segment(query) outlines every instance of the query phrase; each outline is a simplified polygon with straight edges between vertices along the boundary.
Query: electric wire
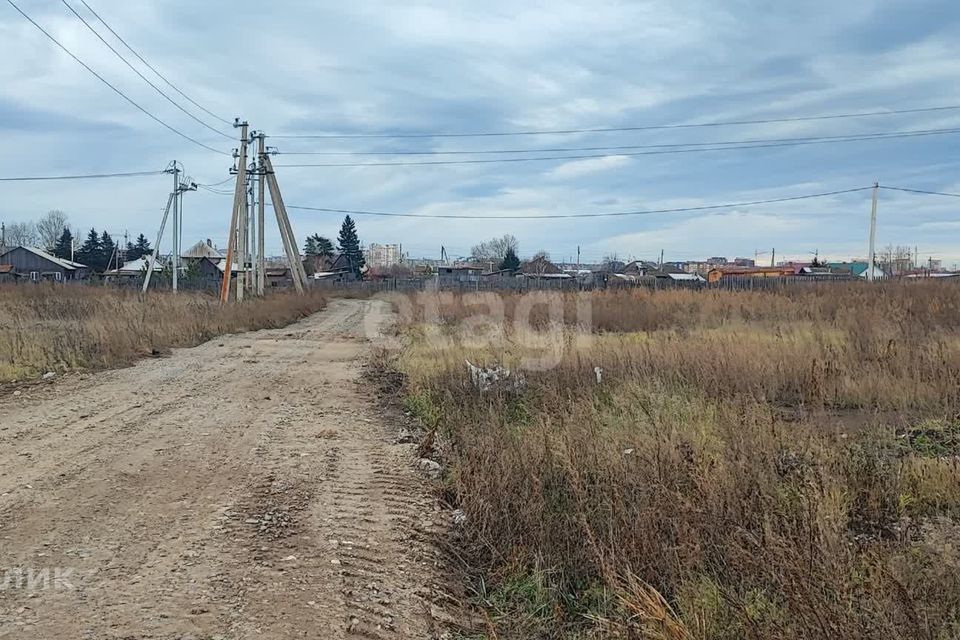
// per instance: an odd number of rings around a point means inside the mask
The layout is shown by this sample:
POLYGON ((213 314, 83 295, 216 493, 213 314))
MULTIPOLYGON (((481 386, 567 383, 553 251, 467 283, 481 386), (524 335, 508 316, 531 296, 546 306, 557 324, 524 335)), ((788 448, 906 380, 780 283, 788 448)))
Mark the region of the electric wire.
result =
POLYGON ((897 191, 920 194, 933 195, 951 197, 960 198, 960 194, 933 191, 916 189, 901 187, 887 186, 879 185, 881 189, 897 191))
POLYGON ((398 213, 286 205, 286 209, 356 215, 407 218, 438 219, 482 219, 486 220, 547 219, 595 218, 612 217, 619 217, 674 213, 706 211, 788 202, 846 194, 871 190, 873 186, 863 187, 770 199, 689 207, 632 211, 589 213, 533 215, 473 215, 398 213))
POLYGON ((233 155, 207 145, 173 127, 146 109, 124 93, 85 63, 25 12, 12 0, 6 0, 15 10, 62 50, 108 87, 133 106, 156 122, 177 135, 207 150, 226 156, 233 155))
POLYGON ((401 133, 397 134, 381 133, 335 134, 286 134, 269 136, 278 139, 354 139, 447 138, 494 137, 599 133, 714 127, 800 122, 885 116, 960 110, 960 105, 945 105, 940 106, 879 111, 846 113, 822 115, 699 123, 684 123, 619 127, 547 130, 533 130, 505 132, 441 133, 401 133))
POLYGON ((115 178, 129 178, 160 175, 168 172, 164 170, 158 171, 151 171, 116 173, 94 174, 68 175, 44 176, 4 177, 0 177, 0 182, 41 181, 78 180, 115 178))
POLYGON ((558 153, 600 151, 611 151, 667 148, 700 147, 723 145, 749 145, 767 143, 783 143, 825 141, 856 141, 899 136, 952 134, 960 132, 959 128, 944 128, 942 129, 912 130, 826 136, 814 136, 790 138, 766 138, 729 141, 675 143, 609 146, 567 147, 524 149, 473 150, 383 151, 277 151, 277 155, 302 156, 381 156, 404 155, 418 156, 449 155, 521 154, 528 153, 558 153))
POLYGON ((229 126, 233 126, 233 123, 227 119, 221 117, 198 103, 181 90, 162 74, 121 37, 85 0, 79 0, 99 21, 119 41, 135 56, 169 86, 181 96, 199 109, 221 122, 229 126))
POLYGON ((221 181, 216 183, 208 183, 198 184, 198 186, 203 187, 215 187, 220 186, 236 179, 235 176, 231 176, 221 181))
POLYGON ((917 137, 960 133, 960 128, 947 130, 932 130, 910 133, 904 133, 893 135, 851 136, 841 139, 833 138, 791 142, 781 142, 730 146, 648 150, 649 151, 605 154, 588 154, 557 156, 455 160, 440 160, 389 162, 328 163, 299 163, 274 165, 278 167, 297 168, 320 167, 364 167, 458 165, 576 160, 616 157, 628 157, 724 151, 791 147, 818 144, 834 144, 844 142, 853 142, 917 137))
POLYGON ((211 126, 196 116, 173 99, 150 80, 142 73, 114 47, 84 18, 65 0, 61 0, 62 4, 68 8, 74 16, 126 65, 144 81, 171 104, 192 119, 201 125, 219 135, 230 140, 234 140, 234 137, 221 131, 216 128, 211 126))

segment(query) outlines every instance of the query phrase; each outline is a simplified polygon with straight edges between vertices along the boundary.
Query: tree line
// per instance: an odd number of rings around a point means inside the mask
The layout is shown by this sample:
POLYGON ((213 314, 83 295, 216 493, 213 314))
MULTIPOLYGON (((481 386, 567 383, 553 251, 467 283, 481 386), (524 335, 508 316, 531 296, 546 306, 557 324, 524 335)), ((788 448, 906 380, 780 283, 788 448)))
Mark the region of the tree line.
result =
POLYGON ((133 261, 152 253, 150 242, 142 232, 133 242, 127 242, 126 246, 118 246, 110 234, 106 231, 99 232, 91 228, 82 244, 77 245, 74 231, 70 229, 68 216, 61 210, 51 210, 35 221, 12 223, 5 226, 1 244, 10 247, 24 246, 38 248, 59 258, 78 262, 87 266, 96 273, 121 266, 120 261, 133 261))

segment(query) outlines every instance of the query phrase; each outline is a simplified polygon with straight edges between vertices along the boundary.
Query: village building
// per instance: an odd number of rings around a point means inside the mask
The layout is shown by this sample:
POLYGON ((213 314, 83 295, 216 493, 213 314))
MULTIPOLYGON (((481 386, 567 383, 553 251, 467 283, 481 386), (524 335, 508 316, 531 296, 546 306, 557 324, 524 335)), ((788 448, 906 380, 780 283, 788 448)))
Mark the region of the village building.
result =
POLYGON ((59 282, 86 279, 89 274, 89 268, 85 265, 72 261, 56 257, 38 248, 21 246, 6 249, 0 255, 0 265, 5 265, 12 268, 10 272, 15 272, 20 279, 27 279, 34 282, 45 281, 52 281, 59 282))

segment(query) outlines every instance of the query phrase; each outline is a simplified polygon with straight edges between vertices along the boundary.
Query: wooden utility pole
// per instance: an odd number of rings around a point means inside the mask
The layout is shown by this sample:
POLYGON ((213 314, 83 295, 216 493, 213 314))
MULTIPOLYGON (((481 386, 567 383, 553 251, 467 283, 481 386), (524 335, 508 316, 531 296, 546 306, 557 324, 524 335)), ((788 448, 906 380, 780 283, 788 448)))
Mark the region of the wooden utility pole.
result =
POLYGON ((875 246, 876 227, 879 187, 879 183, 875 181, 872 197, 872 204, 869 237, 868 262, 868 272, 867 278, 869 282, 874 282, 875 246))
POLYGON ((236 286, 236 300, 242 303, 247 283, 246 263, 247 259, 247 247, 248 241, 247 236, 249 227, 248 220, 249 208, 247 184, 248 180, 244 180, 242 202, 238 217, 237 240, 238 247, 237 254, 238 272, 236 286))
POLYGON ((299 293, 303 293, 308 285, 305 272, 300 256, 298 248, 287 213, 269 154, 264 153, 261 159, 266 175, 266 181, 269 189, 286 255, 290 266, 292 279, 295 287, 299 293))
POLYGON ((226 304, 229 299, 230 286, 237 242, 238 221, 244 198, 247 168, 247 139, 249 126, 247 122, 241 122, 237 119, 233 127, 241 129, 237 176, 229 234, 225 268, 221 289, 220 300, 221 304, 226 304))

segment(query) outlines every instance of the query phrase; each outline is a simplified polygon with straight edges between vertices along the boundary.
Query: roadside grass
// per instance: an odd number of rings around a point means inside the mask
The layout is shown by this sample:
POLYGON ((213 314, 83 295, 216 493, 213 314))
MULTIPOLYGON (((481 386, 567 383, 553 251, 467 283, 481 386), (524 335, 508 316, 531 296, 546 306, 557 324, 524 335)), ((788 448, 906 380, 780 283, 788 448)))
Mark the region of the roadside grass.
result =
POLYGON ((284 326, 323 308, 326 301, 324 295, 312 293, 305 296, 283 293, 221 307, 214 296, 196 293, 153 292, 144 298, 137 292, 100 287, 43 285, 31 286, 0 286, 0 382, 31 379, 47 372, 63 372, 76 369, 96 369, 127 365, 141 357, 173 348, 197 345, 218 335, 284 326))
MULTIPOLYGON (((563 298, 563 330, 553 325, 553 343, 530 341, 531 329, 503 325, 479 338, 471 323, 477 303, 466 296, 441 301, 441 327, 423 326, 423 316, 405 315, 406 346, 393 365, 406 376, 406 409, 435 431, 448 468, 443 489, 467 515, 462 544, 484 582, 477 596, 504 638, 932 638, 960 637, 960 559, 953 539, 960 527, 960 289, 944 284, 839 285, 784 293, 624 292, 593 295, 590 341, 576 335, 576 296, 563 298), (554 367, 526 369, 523 389, 496 388, 483 394, 471 385, 464 361, 519 368, 560 344, 554 367), (837 428, 828 415, 856 415, 856 426, 837 428)), ((502 303, 508 319, 521 302, 508 295, 502 303)), ((533 322, 541 331, 551 326, 546 314, 533 322)))

